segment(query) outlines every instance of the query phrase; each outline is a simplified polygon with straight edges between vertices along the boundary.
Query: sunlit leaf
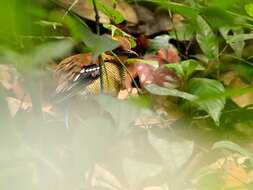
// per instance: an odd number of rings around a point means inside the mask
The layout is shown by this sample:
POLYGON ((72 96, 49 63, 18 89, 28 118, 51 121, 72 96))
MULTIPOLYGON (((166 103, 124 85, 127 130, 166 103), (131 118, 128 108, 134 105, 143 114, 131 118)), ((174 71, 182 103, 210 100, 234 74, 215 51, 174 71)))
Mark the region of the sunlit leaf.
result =
POLYGON ((196 38, 199 45, 204 54, 208 56, 208 58, 214 58, 218 57, 219 50, 218 41, 212 29, 206 21, 200 16, 198 16, 196 20, 198 29, 197 31, 196 38))
POLYGON ((106 15, 116 24, 118 24, 124 21, 124 17, 123 16, 118 10, 114 9, 111 7, 103 3, 99 0, 96 0, 97 5, 99 10, 100 10, 106 15))
POLYGON ((253 3, 250 3, 245 5, 245 10, 249 16, 253 17, 253 3))
POLYGON ((179 63, 175 63, 167 64, 166 66, 167 68, 171 68, 174 69, 179 76, 188 78, 194 71, 197 71, 204 70, 204 68, 200 63, 195 60, 191 59, 183 61, 182 61, 179 63))

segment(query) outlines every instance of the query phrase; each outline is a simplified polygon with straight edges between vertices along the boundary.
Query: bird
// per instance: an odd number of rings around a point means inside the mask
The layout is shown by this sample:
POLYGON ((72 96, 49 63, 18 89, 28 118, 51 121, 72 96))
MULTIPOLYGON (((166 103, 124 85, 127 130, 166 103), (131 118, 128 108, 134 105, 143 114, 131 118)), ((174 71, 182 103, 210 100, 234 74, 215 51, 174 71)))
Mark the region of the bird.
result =
POLYGON ((87 95, 91 95, 100 94, 103 86, 103 92, 107 94, 116 95, 119 91, 123 83, 124 77, 124 72, 122 69, 121 63, 111 55, 108 53, 104 53, 101 57, 103 61, 103 65, 100 65, 98 59, 93 61, 92 53, 81 53, 70 56, 64 59, 57 65, 55 69, 56 87, 55 91, 54 96, 63 100, 67 99, 74 96, 78 94, 87 95))

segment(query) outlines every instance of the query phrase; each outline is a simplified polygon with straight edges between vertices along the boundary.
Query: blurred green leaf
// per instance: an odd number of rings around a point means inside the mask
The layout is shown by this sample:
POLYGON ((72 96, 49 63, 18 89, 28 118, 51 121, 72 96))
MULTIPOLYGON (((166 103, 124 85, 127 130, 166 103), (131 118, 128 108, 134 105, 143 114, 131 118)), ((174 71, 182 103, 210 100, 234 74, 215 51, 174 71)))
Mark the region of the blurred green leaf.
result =
POLYGON ((253 3, 250 3, 245 5, 245 10, 249 16, 253 17, 253 3))
POLYGON ((32 61, 34 65, 46 65, 51 60, 53 60, 61 58, 69 52, 71 51, 74 45, 74 44, 72 41, 68 40, 59 40, 61 41, 57 41, 45 43, 35 48, 32 54, 33 54, 33 56, 32 61))
POLYGON ((185 5, 181 3, 168 1, 166 0, 147 0, 147 1, 156 3, 161 6, 161 7, 167 9, 168 11, 168 9, 172 11, 180 14, 187 17, 193 18, 197 16, 199 12, 199 10, 195 8, 185 5))
POLYGON ((216 98, 218 97, 211 98, 207 100, 201 99, 203 97, 211 96, 217 94, 224 93, 225 91, 224 87, 219 81, 205 78, 193 78, 189 81, 188 92, 199 97, 199 99, 194 101, 199 107, 201 109, 206 111, 211 117, 215 122, 218 126, 219 124, 219 120, 226 101, 224 97, 216 98))
POLYGON ((119 43, 107 36, 100 36, 96 34, 93 33, 89 28, 86 23, 85 23, 80 19, 76 17, 74 17, 74 18, 67 15, 64 19, 63 22, 67 25, 71 32, 73 37, 78 41, 83 41, 88 47, 93 54, 94 59, 98 58, 97 57, 97 56, 106 51, 109 51, 114 49, 118 47, 119 45, 119 43))
POLYGON ((216 190, 222 190, 224 187, 225 183, 223 177, 223 173, 219 172, 211 172, 205 175, 200 177, 197 184, 197 190, 211 190, 209 189, 216 190))
POLYGON ((62 57, 71 51, 74 45, 73 41, 67 40, 62 40, 58 41, 48 42, 34 48, 34 50, 26 53, 19 53, 12 50, 4 49, 2 49, 2 59, 3 59, 5 63, 14 64, 19 70, 28 72, 32 69, 47 65, 51 60, 58 59, 62 57))
POLYGON ((216 36, 207 22, 200 16, 198 16, 196 20, 198 29, 197 31, 196 38, 199 45, 204 54, 207 55, 208 58, 217 58, 219 54, 219 50, 218 41, 216 37, 216 36))

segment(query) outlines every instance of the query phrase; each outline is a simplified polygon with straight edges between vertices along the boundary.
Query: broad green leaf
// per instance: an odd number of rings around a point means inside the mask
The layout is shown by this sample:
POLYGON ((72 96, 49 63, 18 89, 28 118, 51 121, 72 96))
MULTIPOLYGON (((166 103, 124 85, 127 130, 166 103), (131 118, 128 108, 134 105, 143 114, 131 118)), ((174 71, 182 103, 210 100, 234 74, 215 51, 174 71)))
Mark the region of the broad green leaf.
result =
POLYGON ((243 30, 241 27, 224 27, 226 26, 222 27, 219 30, 221 34, 226 41, 235 52, 237 56, 241 57, 243 49, 244 49, 245 44, 244 39, 237 38, 237 39, 233 41, 229 40, 231 39, 231 37, 238 35, 243 34, 244 31, 243 30), (229 35, 229 32, 232 32, 233 34, 234 35, 229 35))
POLYGON ((190 59, 188 60, 182 61, 179 63, 166 64, 167 69, 168 68, 170 68, 174 69, 179 76, 187 78, 195 71, 204 70, 204 67, 197 62, 196 60, 190 59))
POLYGON ((224 86, 219 81, 211 79, 203 78, 193 78, 189 81, 188 92, 194 95, 199 97, 200 98, 194 102, 199 106, 199 108, 207 112, 217 125, 219 125, 219 121, 221 114, 226 102, 224 97, 217 98, 217 97, 212 98, 208 99, 204 99, 207 97, 212 97, 213 95, 220 94, 225 92, 224 86))
POLYGON ((88 47, 92 52, 93 54, 94 59, 103 52, 112 50, 118 47, 119 43, 106 36, 100 36, 96 34, 93 33, 86 24, 81 19, 77 18, 75 19, 69 16, 66 16, 64 20, 64 21, 68 27, 71 31, 72 34, 75 39, 79 41, 83 41, 88 47))
POLYGON ((208 58, 217 58, 219 53, 219 50, 218 41, 216 37, 216 36, 207 22, 200 16, 198 16, 196 20, 198 30, 197 28, 197 31, 196 38, 199 45, 204 54, 207 55, 208 58))
POLYGON ((193 39, 195 33, 195 29, 196 29, 194 25, 192 23, 188 23, 180 22, 182 23, 175 24, 174 29, 171 33, 170 31, 171 38, 181 41, 189 41, 193 39))
POLYGON ((124 17, 123 16, 118 10, 114 9, 111 7, 103 3, 99 0, 96 0, 97 5, 98 9, 108 16, 115 24, 118 24, 124 21, 124 17))
POLYGON ((253 17, 253 3, 250 3, 245 5, 245 10, 248 15, 252 17, 253 17))
POLYGON ((170 64, 166 64, 166 66, 167 68, 175 70, 176 74, 181 77, 185 77, 185 73, 181 64, 179 63, 172 63, 170 64))
POLYGON ((213 150, 218 149, 229 149, 229 150, 237 152, 244 156, 248 157, 253 165, 253 153, 241 147, 241 146, 230 141, 219 141, 215 143, 214 143, 212 147, 213 150))
POLYGON ((209 6, 201 9, 202 15, 204 15, 206 20, 212 27, 216 29, 225 26, 234 26, 236 21, 234 16, 233 16, 223 9, 219 7, 215 6, 209 6))
POLYGON ((185 99, 191 101, 195 100, 197 97, 191 94, 181 91, 180 91, 176 89, 172 89, 158 86, 159 85, 153 84, 147 84, 149 85, 145 85, 145 89, 151 93, 156 95, 165 96, 171 96, 180 97, 185 99))
POLYGON ((253 39, 253 33, 248 33, 246 34, 241 34, 235 35, 229 38, 227 42, 230 43, 234 43, 238 41, 243 41, 253 39))
POLYGON ((185 75, 188 77, 195 71, 200 71, 206 69, 197 61, 192 59, 188 59, 190 60, 186 60, 179 63, 182 65, 185 75))

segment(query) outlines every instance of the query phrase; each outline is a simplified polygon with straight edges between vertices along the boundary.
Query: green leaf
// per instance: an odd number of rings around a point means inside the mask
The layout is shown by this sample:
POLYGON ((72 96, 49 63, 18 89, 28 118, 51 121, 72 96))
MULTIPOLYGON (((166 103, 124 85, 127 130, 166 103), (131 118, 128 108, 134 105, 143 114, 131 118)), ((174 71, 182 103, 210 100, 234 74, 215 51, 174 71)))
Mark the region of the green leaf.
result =
POLYGON ((199 45, 204 54, 207 55, 208 58, 217 58, 219 54, 219 50, 218 41, 214 33, 208 23, 200 16, 198 16, 196 20, 198 29, 197 30, 196 38, 199 45))
POLYGON ((22 71, 30 72, 30 69, 33 69, 39 66, 47 65, 49 61, 53 59, 58 59, 70 52, 74 46, 73 42, 69 40, 62 40, 58 41, 48 42, 34 48, 34 50, 25 54, 22 54, 11 50, 5 49, 0 48, 2 52, 3 57, 2 57, 7 63, 16 65, 19 70, 22 71))
POLYGON ((246 4, 244 8, 245 8, 246 13, 250 16, 253 17, 253 3, 248 3, 250 4, 246 4))
POLYGON ((182 65, 185 75, 188 77, 195 71, 200 71, 206 69, 197 61, 192 59, 188 59, 190 60, 186 60, 179 63, 182 65))
POLYGON ((96 0, 97 5, 98 9, 108 16, 115 24, 118 24, 124 21, 124 17, 123 16, 118 10, 114 9, 111 7, 103 3, 99 0, 96 0))
POLYGON ((190 23, 180 22, 182 23, 175 24, 174 28, 176 29, 171 32, 170 31, 171 38, 181 41, 189 41, 193 39, 195 32, 195 28, 194 24, 190 23))
POLYGON ((252 152, 250 152, 243 148, 237 144, 234 143, 230 141, 219 141, 215 143, 214 143, 212 147, 213 150, 218 149, 229 149, 229 150, 237 152, 244 156, 245 156, 249 158, 252 164, 253 164, 253 156, 252 152))
POLYGON ((167 68, 175 70, 175 71, 178 76, 185 77, 185 73, 181 64, 177 63, 170 63, 172 64, 167 64, 165 65, 167 68))
POLYGON ((205 70, 204 69, 204 68, 198 61, 191 59, 183 61, 182 61, 179 63, 166 64, 167 69, 168 68, 170 68, 174 69, 179 76, 187 78, 195 71, 205 70))
POLYGON ((157 86, 159 85, 153 84, 147 84, 149 85, 145 85, 145 89, 151 93, 156 95, 165 96, 171 96, 180 97, 185 99, 191 101, 195 100, 197 97, 191 94, 177 90, 178 89, 173 89, 157 86))
POLYGON ((73 17, 67 16, 66 16, 64 20, 71 32, 74 38, 79 41, 83 41, 88 47, 92 52, 93 54, 94 59, 103 52, 112 50, 118 47, 119 45, 119 43, 106 36, 100 36, 96 34, 93 33, 86 24, 82 20, 78 18, 74 19, 73 17))
POLYGON ((238 35, 243 34, 244 31, 243 30, 241 27, 224 27, 226 26, 222 27, 219 30, 221 34, 226 41, 235 52, 237 56, 241 57, 243 49, 244 49, 245 44, 244 39, 241 39, 237 37, 232 42, 231 38, 238 35), (229 32, 232 32, 233 34, 234 35, 229 35, 229 32))
POLYGON ((58 59, 65 55, 66 53, 70 52, 74 45, 72 41, 68 40, 60 40, 62 41, 57 41, 45 43, 40 46, 36 47, 33 53, 33 59, 32 61, 34 65, 48 64, 46 63, 49 63, 47 62, 53 59, 58 59))
POLYGON ((165 0, 148 0, 146 1, 153 2, 158 4, 163 8, 168 9, 172 11, 180 14, 186 17, 194 18, 195 17, 198 15, 199 11, 198 9, 185 5, 180 3, 172 2, 165 0))
POLYGON ((202 175, 198 181, 197 188, 197 190, 220 190, 224 189, 225 181, 224 183, 223 174, 220 172, 211 172, 207 174, 203 176, 202 175))
POLYGON ((248 33, 246 34, 241 34, 235 35, 229 38, 227 42, 230 43, 234 43, 238 41, 243 41, 253 39, 253 33, 248 33))
POLYGON ((136 39, 134 37, 127 33, 122 30, 114 25, 110 24, 103 24, 103 27, 108 28, 106 29, 111 30, 112 36, 120 36, 124 37, 128 39, 131 45, 131 48, 134 48, 136 45, 136 41, 135 41, 136 39))
POLYGON ((199 97, 200 98, 194 102, 199 106, 199 108, 207 112, 217 125, 219 125, 219 121, 221 114, 226 102, 224 97, 221 97, 217 98, 217 97, 206 99, 207 97, 211 97, 225 92, 224 86, 219 82, 220 81, 204 78, 192 78, 189 83, 188 90, 188 92, 199 97))

